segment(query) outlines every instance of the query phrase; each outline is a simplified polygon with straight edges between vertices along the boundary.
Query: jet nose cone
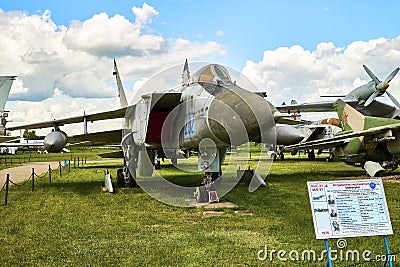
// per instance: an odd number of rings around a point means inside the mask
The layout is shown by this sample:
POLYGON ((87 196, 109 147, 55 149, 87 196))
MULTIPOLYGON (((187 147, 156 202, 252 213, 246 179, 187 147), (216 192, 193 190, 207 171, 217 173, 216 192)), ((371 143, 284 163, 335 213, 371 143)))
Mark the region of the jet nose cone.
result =
POLYGON ((47 151, 52 153, 56 153, 61 151, 66 144, 67 140, 67 138, 65 134, 61 132, 57 131, 53 132, 52 132, 47 135, 44 140, 44 146, 47 151))
POLYGON ((216 96, 211 103, 208 114, 208 123, 210 128, 214 135, 224 142, 233 145, 239 145, 251 141, 266 143, 275 143, 275 125, 270 106, 266 100, 252 92, 243 89, 239 87, 234 89, 225 90, 216 96))
POLYGON ((296 144, 303 140, 305 138, 305 134, 299 129, 288 125, 278 125, 276 129, 277 139, 277 144, 280 145, 291 145, 296 144))

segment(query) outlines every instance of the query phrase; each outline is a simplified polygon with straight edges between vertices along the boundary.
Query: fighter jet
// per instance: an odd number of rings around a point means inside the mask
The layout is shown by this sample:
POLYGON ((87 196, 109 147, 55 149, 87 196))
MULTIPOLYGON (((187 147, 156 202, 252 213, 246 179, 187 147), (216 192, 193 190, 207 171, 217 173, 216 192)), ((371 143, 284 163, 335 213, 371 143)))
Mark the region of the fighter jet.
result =
MULTIPOLYGON (((350 105, 363 114, 369 116, 392 118, 400 119, 400 104, 392 94, 387 90, 389 86, 390 81, 395 77, 399 70, 399 68, 394 69, 386 78, 384 81, 380 81, 374 73, 364 64, 363 67, 372 80, 366 84, 360 86, 352 90, 351 92, 344 96, 328 96, 331 97, 342 98, 344 102, 350 105), (395 105, 395 107, 386 103, 377 100, 376 98, 386 93, 395 105)), ((293 113, 297 114, 301 112, 323 112, 334 111, 333 105, 336 101, 325 101, 306 103, 299 104, 293 99, 290 105, 283 104, 277 107, 278 110, 283 113, 293 113)))
MULTIPOLYGON (((25 125, 11 127, 7 130, 30 129, 53 127, 53 131, 44 138, 44 146, 50 152, 58 152, 67 144, 67 134, 59 128, 66 124, 84 122, 84 133, 73 138, 93 144, 120 144, 122 148, 126 166, 118 172, 119 181, 134 185, 137 180, 137 173, 141 177, 148 177, 153 175, 157 158, 169 158, 176 167, 178 158, 187 157, 194 151, 198 154, 197 171, 204 172, 206 185, 210 184, 222 175, 222 166, 227 156, 228 150, 252 142, 276 145, 276 129, 275 122, 282 123, 298 123, 277 111, 273 105, 263 98, 264 93, 247 90, 246 86, 250 87, 250 82, 239 74, 233 79, 227 68, 217 64, 207 64, 191 74, 187 60, 184 65, 180 85, 168 84, 172 71, 168 69, 161 74, 153 76, 135 95, 130 105, 128 105, 117 66, 114 59, 114 73, 116 77, 121 106, 120 109, 75 117, 25 125), (95 133, 88 133, 87 122, 115 118, 124 118, 123 128, 95 133), (242 82, 245 86, 241 87, 242 82)), ((291 127, 280 126, 278 131, 280 135, 279 142, 286 144, 294 144, 305 138, 302 132, 291 127)), ((253 189, 264 183, 259 176, 254 184, 253 189)), ((176 77, 172 77, 172 81, 177 81, 176 77)), ((204 187, 200 193, 204 195, 204 187)))
POLYGON ((395 169, 398 167, 400 155, 400 120, 387 118, 381 118, 365 116, 340 99, 335 102, 335 108, 337 112, 343 128, 342 132, 337 133, 334 137, 322 140, 306 142, 295 145, 288 146, 285 148, 294 150, 299 149, 335 148, 335 156, 339 157, 349 164, 362 166, 367 172, 371 176, 379 175, 383 171, 390 168, 395 169))

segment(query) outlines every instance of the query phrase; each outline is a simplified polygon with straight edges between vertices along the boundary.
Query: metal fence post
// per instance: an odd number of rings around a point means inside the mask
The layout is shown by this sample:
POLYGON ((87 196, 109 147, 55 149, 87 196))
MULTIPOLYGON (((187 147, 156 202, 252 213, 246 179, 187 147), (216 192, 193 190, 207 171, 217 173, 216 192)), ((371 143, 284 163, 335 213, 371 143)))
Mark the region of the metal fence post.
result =
POLYGON ((78 156, 78 162, 77 160, 78 164, 78 168, 79 166, 80 162, 79 164, 80 158, 78 156))
POLYGON ((71 170, 70 163, 70 159, 68 162, 68 172, 72 171, 71 170))
POLYGON ((51 167, 49 163, 49 170, 48 168, 49 176, 50 184, 52 181, 51 167))
POLYGON ((34 177, 35 175, 34 168, 32 168, 32 177, 31 175, 32 179, 32 192, 34 192, 34 177))
POLYGON ((8 202, 9 185, 9 180, 10 182, 9 175, 10 174, 7 174, 6 179, 6 183, 5 187, 6 185, 5 190, 6 190, 5 195, 5 206, 7 206, 8 202))
POLYGON ((62 177, 62 166, 60 160, 59 163, 59 170, 60 168, 59 173, 60 171, 60 177, 62 177))

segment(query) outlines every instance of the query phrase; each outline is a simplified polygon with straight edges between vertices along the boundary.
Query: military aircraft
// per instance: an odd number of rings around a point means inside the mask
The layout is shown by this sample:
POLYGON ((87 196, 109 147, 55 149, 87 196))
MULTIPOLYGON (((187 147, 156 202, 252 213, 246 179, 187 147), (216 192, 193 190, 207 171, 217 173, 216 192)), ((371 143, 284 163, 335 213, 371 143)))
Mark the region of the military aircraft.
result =
POLYGON ((136 178, 136 173, 144 177, 153 175, 155 157, 162 157, 170 158, 173 164, 177 164, 177 160, 183 153, 186 157, 191 149, 198 151, 198 171, 202 171, 205 175, 207 184, 221 176, 221 166, 227 155, 227 151, 229 147, 242 145, 251 141, 262 143, 275 144, 275 121, 284 122, 291 121, 283 116, 267 101, 262 97, 262 93, 251 92, 241 87, 230 75, 226 68, 217 64, 209 64, 202 67, 191 76, 188 63, 184 64, 181 85, 166 88, 162 86, 165 80, 154 76, 135 96, 130 105, 126 101, 117 67, 114 60, 114 71, 117 81, 122 108, 116 110, 51 121, 18 126, 8 127, 7 130, 30 129, 53 127, 53 131, 45 137, 44 144, 48 152, 58 152, 64 147, 67 141, 67 134, 60 129, 62 125, 80 122, 84 122, 84 134, 73 137, 83 141, 89 141, 93 144, 121 144, 125 161, 125 167, 122 172, 132 185, 136 178), (115 118, 124 118, 123 129, 92 133, 87 133, 87 122, 115 118))
POLYGON ((8 111, 5 110, 5 105, 8 98, 9 94, 12 84, 16 77, 17 76, 0 76, 0 142, 4 142, 15 139, 17 138, 8 136, 5 135, 5 128, 7 121, 8 115, 8 111))
MULTIPOLYGON (((142 177, 152 176, 158 158, 169 158, 176 167, 178 158, 189 157, 191 150, 198 153, 197 171, 205 173, 207 186, 222 175, 222 166, 227 156, 228 148, 237 147, 250 141, 272 145, 285 145, 298 143, 306 136, 303 131, 281 123, 299 124, 300 123, 277 111, 273 105, 263 98, 263 92, 245 90, 239 83, 251 88, 251 83, 239 74, 233 80, 226 67, 216 64, 208 64, 201 67, 191 76, 187 59, 184 64, 181 83, 176 86, 165 81, 172 75, 173 71, 166 70, 164 76, 157 75, 151 78, 136 94, 130 105, 128 105, 117 66, 114 59, 114 74, 116 78, 121 105, 120 109, 70 118, 10 127, 7 130, 30 129, 53 127, 53 131, 44 138, 44 146, 50 152, 58 152, 67 144, 67 134, 59 128, 66 124, 84 122, 84 133, 73 138, 95 145, 110 144, 121 144, 126 167, 118 171, 118 180, 122 183, 127 183, 133 186, 137 180, 137 173, 142 177), (111 130, 88 134, 87 125, 89 121, 104 120, 124 117, 123 129, 111 130), (280 123, 277 127, 274 122, 280 123)), ((257 178, 259 182, 253 182, 253 190, 264 182, 257 178)), ((204 188, 200 188, 198 198, 203 200, 204 188)), ((159 181, 158 188, 163 181, 159 181)), ((178 80, 174 76, 173 81, 178 80)), ((264 156, 261 152, 260 157, 264 156)))
MULTIPOLYGON (((372 71, 364 64, 363 67, 372 80, 366 84, 360 86, 352 90, 351 92, 344 96, 329 96, 331 97, 342 98, 344 102, 350 105, 363 114, 369 116, 392 118, 400 119, 400 104, 392 94, 387 90, 389 86, 390 81, 395 77, 399 70, 399 68, 394 69, 386 78, 384 81, 380 81, 372 71), (386 93, 395 105, 395 107, 386 103, 377 100, 376 98, 386 93)), ((323 112, 334 111, 333 105, 336 101, 323 101, 298 104, 295 100, 291 100, 291 104, 287 105, 284 102, 281 106, 277 106, 278 110, 283 113, 292 113, 297 114, 301 112, 323 112)))
POLYGON ((336 156, 342 159, 347 163, 353 165, 361 165, 367 172, 371 176, 379 175, 383 170, 391 168, 395 169, 398 167, 400 155, 400 120, 388 118, 384 118, 365 116, 340 99, 336 101, 334 108, 337 112, 344 131, 338 133, 332 138, 301 143, 300 144, 287 146, 286 149, 306 149, 335 148, 334 152, 336 156))

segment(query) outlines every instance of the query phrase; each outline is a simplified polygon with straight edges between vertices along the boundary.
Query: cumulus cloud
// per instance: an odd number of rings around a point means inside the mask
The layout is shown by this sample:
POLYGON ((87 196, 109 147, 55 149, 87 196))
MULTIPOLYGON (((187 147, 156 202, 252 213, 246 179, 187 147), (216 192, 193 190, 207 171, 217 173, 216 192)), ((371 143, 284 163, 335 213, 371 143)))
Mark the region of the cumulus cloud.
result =
POLYGON ((221 30, 220 30, 216 32, 216 36, 217 36, 219 37, 224 36, 224 32, 221 30))
MULTIPOLYGON (((184 62, 185 58, 192 60, 207 60, 225 54, 225 48, 216 42, 195 42, 181 38, 175 39, 152 33, 151 24, 158 16, 158 11, 153 7, 145 3, 140 7, 133 7, 134 22, 119 14, 111 16, 103 12, 95 15, 84 21, 73 21, 67 26, 57 24, 53 22, 50 11, 39 12, 33 15, 23 11, 14 11, 6 12, 0 9, 0 75, 18 75, 12 87, 7 107, 11 112, 15 125, 46 119, 66 117, 77 112, 83 113, 84 107, 87 112, 119 108, 112 69, 112 60, 116 56, 123 80, 134 82, 150 76, 166 67, 184 62), (90 103, 95 103, 92 110, 86 106, 90 103), (103 103, 114 103, 113 107, 103 103), (61 107, 63 114, 56 111, 61 107), (76 104, 82 104, 82 108, 78 108, 76 104), (34 113, 40 111, 40 115, 34 113)), ((131 88, 126 88, 131 95, 131 88)))
POLYGON ((69 26, 57 25, 52 21, 50 10, 31 15, 22 11, 3 12, 0 8, 0 55, 2 59, 0 63, 0 75, 18 75, 18 86, 10 92, 10 100, 24 100, 41 101, 53 95, 55 89, 62 91, 65 95, 75 97, 111 97, 116 96, 109 84, 115 81, 112 72, 112 57, 118 57, 118 61, 128 72, 124 79, 137 79, 148 76, 168 65, 181 63, 187 56, 193 60, 204 57, 208 58, 224 54, 225 50, 222 46, 214 42, 194 42, 183 39, 169 39, 159 35, 149 33, 147 29, 158 15, 158 11, 153 7, 145 3, 140 7, 133 7, 132 11, 136 18, 133 22, 121 15, 117 14, 111 17, 105 13, 99 13, 84 21, 72 21, 69 26))
MULTIPOLYGON (((261 89, 268 92, 268 98, 276 105, 295 99, 300 102, 321 100, 320 95, 334 94, 345 95, 353 89, 371 80, 362 67, 366 63, 382 81, 392 70, 399 66, 400 58, 400 36, 393 39, 387 39, 381 38, 368 41, 356 41, 345 47, 336 47, 332 42, 321 42, 314 51, 309 51, 298 45, 290 47, 281 47, 274 50, 266 50, 260 62, 248 61, 242 71, 246 75, 261 89)), ((400 75, 392 80, 389 90, 400 99, 400 75)))
POLYGON ((143 8, 136 7, 132 7, 132 12, 135 14, 136 18, 135 20, 136 24, 140 25, 147 24, 151 24, 153 19, 158 17, 159 13, 154 7, 150 6, 145 2, 144 3, 142 7, 143 8))
POLYGON ((91 54, 100 56, 104 55, 112 57, 125 55, 142 56, 151 53, 160 53, 165 52, 165 39, 160 36, 145 34, 141 33, 141 23, 146 21, 143 14, 141 14, 142 17, 138 23, 134 24, 124 17, 118 14, 110 18, 104 11, 83 22, 77 21, 71 23, 63 39, 63 43, 67 48, 80 51, 85 51, 91 54))

